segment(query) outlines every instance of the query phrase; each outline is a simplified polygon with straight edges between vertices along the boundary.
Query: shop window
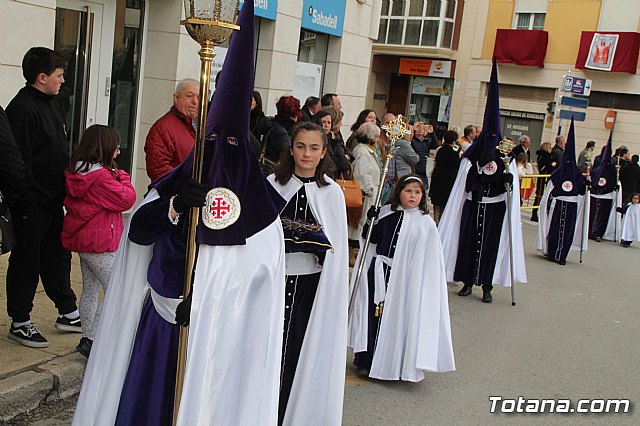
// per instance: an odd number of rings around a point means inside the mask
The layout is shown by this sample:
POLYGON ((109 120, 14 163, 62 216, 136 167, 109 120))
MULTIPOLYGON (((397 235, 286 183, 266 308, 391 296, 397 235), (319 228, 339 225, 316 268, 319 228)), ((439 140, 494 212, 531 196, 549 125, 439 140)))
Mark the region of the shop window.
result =
POLYGON ((457 0, 383 0, 378 38, 375 42, 380 44, 437 47, 451 49, 457 6, 457 0))
POLYGON ((320 91, 324 84, 324 80, 329 40, 329 35, 306 30, 302 29, 300 33, 300 38, 297 63, 296 68, 296 79, 294 83, 294 94, 303 104, 308 96, 314 96, 318 97, 321 95, 320 91))

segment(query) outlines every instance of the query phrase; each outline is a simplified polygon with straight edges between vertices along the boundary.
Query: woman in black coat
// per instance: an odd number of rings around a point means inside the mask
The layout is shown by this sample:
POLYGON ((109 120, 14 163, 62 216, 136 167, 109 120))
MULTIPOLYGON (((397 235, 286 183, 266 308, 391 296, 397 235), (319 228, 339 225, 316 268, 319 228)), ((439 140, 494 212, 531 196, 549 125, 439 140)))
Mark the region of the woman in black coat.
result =
MULTIPOLYGON (((538 174, 550 175, 557 167, 558 165, 553 159, 551 154, 552 146, 548 141, 541 144, 540 149, 536 151, 537 159, 538 174)), ((540 201, 549 177, 538 177, 536 180, 536 193, 534 203, 535 206, 539 206, 540 201)), ((537 209, 533 209, 531 219, 532 221, 537 222, 538 220, 537 209)))
POLYGON ((429 193, 434 210, 434 220, 438 223, 447 202, 456 178, 460 162, 460 154, 457 146, 458 134, 454 131, 449 130, 444 134, 442 147, 436 153, 434 169, 431 178, 431 183, 429 193))

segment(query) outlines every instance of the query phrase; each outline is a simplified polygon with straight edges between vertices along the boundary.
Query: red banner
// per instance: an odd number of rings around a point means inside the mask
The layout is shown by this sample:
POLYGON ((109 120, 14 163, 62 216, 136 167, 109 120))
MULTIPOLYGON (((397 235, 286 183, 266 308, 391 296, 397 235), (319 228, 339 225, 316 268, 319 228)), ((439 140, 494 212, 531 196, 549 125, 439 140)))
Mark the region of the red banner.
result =
POLYGON ((547 31, 537 30, 497 29, 493 55, 498 63, 510 63, 523 66, 533 66, 543 68, 548 42, 548 35, 547 31))
POLYGON ((583 31, 581 37, 579 51, 576 60, 575 69, 589 69, 613 72, 624 72, 632 74, 636 74, 640 47, 640 34, 635 32, 601 32, 583 31))

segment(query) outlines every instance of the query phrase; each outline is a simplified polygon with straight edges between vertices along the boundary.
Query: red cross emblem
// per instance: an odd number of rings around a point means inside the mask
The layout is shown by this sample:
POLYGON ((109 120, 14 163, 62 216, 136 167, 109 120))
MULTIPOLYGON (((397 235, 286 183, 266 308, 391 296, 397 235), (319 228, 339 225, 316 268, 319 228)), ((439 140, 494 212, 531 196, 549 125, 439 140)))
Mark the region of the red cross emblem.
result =
POLYGON ((210 212, 214 219, 222 219, 225 215, 229 213, 230 209, 230 205, 224 198, 220 197, 215 197, 211 203, 210 212))
POLYGON ((490 163, 485 166, 485 170, 488 172, 490 172, 494 170, 493 164, 491 163, 490 163))

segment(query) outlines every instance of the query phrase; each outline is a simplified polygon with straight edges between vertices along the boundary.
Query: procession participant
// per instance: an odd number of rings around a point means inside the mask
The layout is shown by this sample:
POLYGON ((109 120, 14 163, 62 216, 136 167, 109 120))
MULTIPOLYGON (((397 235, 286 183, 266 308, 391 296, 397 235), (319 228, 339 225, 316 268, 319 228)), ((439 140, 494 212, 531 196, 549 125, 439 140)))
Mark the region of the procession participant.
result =
POLYGON ((621 245, 626 248, 630 247, 633 241, 640 241, 640 193, 634 193, 631 198, 631 202, 619 210, 623 215, 623 219, 621 239, 621 245))
POLYGON ((346 209, 342 189, 326 175, 332 165, 327 150, 327 140, 321 126, 305 121, 294 128, 291 147, 282 157, 269 181, 287 203, 280 215, 284 230, 286 274, 285 307, 279 411, 279 424, 292 425, 310 424, 341 425, 345 372, 344 359, 346 355, 348 286, 346 209))
POLYGON ((519 194, 518 180, 512 177, 517 174, 515 162, 511 161, 508 172, 500 158, 496 146, 501 142, 497 66, 494 60, 485 111, 483 129, 471 147, 464 153, 456 180, 439 225, 443 246, 448 281, 460 281, 465 283, 458 296, 469 296, 474 285, 483 286, 482 302, 492 303, 491 293, 494 283, 507 287, 512 285, 509 250, 513 253, 513 276, 517 282, 527 282, 520 217, 520 201, 518 196, 511 196, 511 203, 508 207, 505 183, 512 183, 512 194, 519 194), (507 208, 511 209, 512 248, 510 244, 507 208))
POLYGON ((611 134, 610 136, 600 164, 591 171, 591 184, 589 222, 589 238, 599 242, 603 239, 612 240, 617 240, 620 234, 620 226, 616 226, 617 215, 616 208, 621 206, 622 195, 617 178, 617 172, 611 160, 611 134))
POLYGON ((74 425, 103 424, 140 424, 169 425, 172 421, 173 388, 169 385, 176 373, 176 324, 190 323, 183 387, 177 425, 277 425, 278 395, 284 304, 284 248, 282 228, 277 214, 285 202, 264 178, 249 142, 249 119, 253 77, 252 57, 254 26, 253 2, 245 2, 238 21, 241 30, 233 36, 207 122, 202 184, 193 183, 190 179, 194 159, 192 154, 177 168, 154 183, 142 206, 134 214, 120 246, 74 418, 74 425), (184 262, 171 261, 184 255, 186 237, 182 234, 188 209, 202 202, 201 184, 209 190, 196 235, 198 254, 189 304, 178 299, 176 288, 183 289, 184 262))
POLYGON ((584 221, 584 208, 589 209, 589 200, 584 197, 588 183, 576 165, 574 124, 572 119, 562 160, 557 170, 553 172, 548 182, 541 200, 536 245, 537 251, 548 259, 561 265, 566 264, 566 259, 570 250, 586 251, 587 245, 585 238, 583 244, 583 233, 588 232, 588 222, 584 221))
MULTIPOLYGON (((434 220, 427 214, 426 189, 420 175, 410 174, 400 179, 391 198, 391 204, 383 206, 373 224, 371 241, 374 245, 367 256, 364 266, 369 273, 363 275, 358 286, 350 329, 350 345, 355 353, 354 364, 358 369, 359 374, 382 380, 400 380, 418 382, 424 378, 424 371, 444 372, 455 370, 449 314, 446 278, 440 238, 434 220)), ((377 212, 373 207, 368 216, 376 216, 377 212)))
POLYGON ((517 282, 527 283, 520 219, 520 203, 511 203, 511 225, 513 246, 509 248, 509 228, 507 212, 505 183, 511 180, 513 194, 520 194, 518 180, 512 177, 517 173, 515 163, 511 162, 507 173, 496 148, 502 137, 500 133, 500 108, 499 104, 497 66, 494 61, 484 115, 483 129, 473 144, 463 155, 457 177, 439 226, 447 272, 447 281, 462 281, 464 286, 457 295, 466 296, 471 294, 474 285, 481 285, 483 292, 482 301, 490 304, 493 300, 491 293, 494 284, 500 284, 506 287, 512 286, 509 256, 509 249, 513 254, 513 276, 517 282))

